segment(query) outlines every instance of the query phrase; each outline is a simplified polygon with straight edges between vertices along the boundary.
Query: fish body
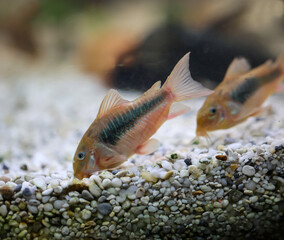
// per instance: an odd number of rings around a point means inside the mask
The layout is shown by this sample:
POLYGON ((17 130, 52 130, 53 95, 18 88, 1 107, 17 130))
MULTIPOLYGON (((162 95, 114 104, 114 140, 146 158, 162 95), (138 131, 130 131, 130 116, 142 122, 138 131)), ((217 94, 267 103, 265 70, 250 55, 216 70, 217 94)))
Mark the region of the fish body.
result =
POLYGON ((90 176, 94 172, 104 169, 109 169, 117 167, 129 158, 132 154, 148 154, 156 150, 159 146, 159 142, 154 139, 149 139, 159 128, 165 121, 182 114, 190 109, 189 107, 177 102, 195 97, 201 97, 212 93, 212 91, 205 88, 199 83, 195 82, 191 77, 188 67, 189 57, 189 52, 181 59, 175 67, 165 83, 161 88, 161 81, 156 82, 148 91, 134 101, 128 101, 122 98, 116 90, 111 89, 104 99, 100 107, 98 115, 84 135, 81 140, 76 151, 73 162, 74 176, 80 179, 90 176))
POLYGON ((281 55, 276 62, 268 61, 254 69, 250 70, 250 64, 243 58, 237 58, 233 60, 228 69, 224 78, 224 79, 211 95, 207 98, 197 115, 197 123, 196 136, 207 136, 207 132, 219 129, 226 129, 234 126, 246 120, 247 118, 261 114, 265 110, 261 106, 268 97, 277 90, 284 78, 284 55, 281 55))

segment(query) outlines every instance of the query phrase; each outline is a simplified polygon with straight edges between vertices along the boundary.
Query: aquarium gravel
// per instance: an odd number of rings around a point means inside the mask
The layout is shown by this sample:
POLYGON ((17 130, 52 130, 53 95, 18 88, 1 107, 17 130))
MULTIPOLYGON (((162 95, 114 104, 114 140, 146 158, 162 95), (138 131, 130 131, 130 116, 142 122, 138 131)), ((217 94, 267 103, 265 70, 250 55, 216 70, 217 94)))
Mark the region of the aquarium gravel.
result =
MULTIPOLYGON (((267 103, 273 108, 267 115, 257 118, 252 118, 242 124, 231 129, 212 133, 210 141, 194 139, 196 112, 204 100, 192 100, 185 103, 193 108, 189 113, 168 122, 161 127, 155 137, 161 141, 161 146, 154 154, 143 156, 135 155, 119 168, 94 174, 88 179, 79 180, 73 179, 72 158, 80 138, 95 117, 106 90, 87 77, 69 69, 52 73, 41 72, 10 80, 1 79, 0 84, 0 194, 0 239, 60 239, 64 240, 77 239, 273 239, 280 239, 281 235, 280 229, 283 224, 284 156, 284 126, 283 95, 272 96, 267 103)), ((125 98, 132 99, 139 94, 122 92, 125 98)))

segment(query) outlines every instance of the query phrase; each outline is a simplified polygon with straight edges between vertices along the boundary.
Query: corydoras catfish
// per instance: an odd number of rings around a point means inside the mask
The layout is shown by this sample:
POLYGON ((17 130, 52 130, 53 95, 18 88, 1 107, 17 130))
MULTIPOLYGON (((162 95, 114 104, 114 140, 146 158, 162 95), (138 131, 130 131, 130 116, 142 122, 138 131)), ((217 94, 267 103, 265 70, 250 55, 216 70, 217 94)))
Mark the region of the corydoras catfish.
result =
POLYGON ((147 92, 133 101, 128 101, 122 98, 116 90, 111 89, 102 101, 97 117, 83 136, 76 151, 73 162, 74 176, 80 179, 88 177, 93 173, 100 170, 114 168, 125 162, 128 158, 134 154, 149 154, 156 150, 159 146, 159 142, 155 139, 149 139, 159 128, 165 121, 180 115, 189 110, 189 107, 177 102, 193 98, 209 95, 212 91, 204 87, 199 83, 192 79, 189 70, 189 53, 187 53, 177 64, 168 78, 162 87, 160 81, 156 82, 147 92))
POLYGON ((263 64, 251 70, 248 62, 243 58, 237 58, 232 61, 225 75, 224 79, 216 89, 213 94, 208 97, 199 111, 197 117, 197 123, 196 136, 208 136, 207 132, 219 129, 226 129, 234 126, 244 121, 251 116, 258 116, 266 109, 261 106, 266 99, 280 87, 280 83, 284 80, 284 54, 282 54, 277 61, 273 62, 270 59, 263 64))

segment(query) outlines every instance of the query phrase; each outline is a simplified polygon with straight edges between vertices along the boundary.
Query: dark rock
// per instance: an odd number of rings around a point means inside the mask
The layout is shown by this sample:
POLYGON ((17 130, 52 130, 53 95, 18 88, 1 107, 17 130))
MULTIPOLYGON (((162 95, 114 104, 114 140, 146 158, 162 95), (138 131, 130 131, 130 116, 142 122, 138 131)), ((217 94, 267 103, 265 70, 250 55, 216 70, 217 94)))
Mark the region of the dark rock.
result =
POLYGON ((191 159, 187 158, 183 161, 187 164, 185 165, 189 166, 193 164, 192 163, 191 159))
POLYGON ((169 226, 164 226, 163 228, 163 232, 166 234, 171 232, 171 227, 169 226))
POLYGON ((27 187, 25 188, 24 189, 22 192, 25 197, 30 197, 32 194, 31 190, 27 187))
POLYGON ((21 190, 22 186, 22 184, 19 184, 15 187, 14 192, 19 192, 21 190))
POLYGON ((100 204, 99 204, 97 208, 98 208, 98 210, 102 215, 106 215, 110 214, 112 210, 112 206, 108 203, 102 203, 100 204))
POLYGON ((235 203, 239 201, 243 195, 243 193, 237 190, 230 190, 232 191, 228 194, 229 198, 229 201, 235 203))
POLYGON ((85 199, 90 201, 94 199, 94 198, 91 193, 87 190, 83 190, 82 193, 82 197, 85 199))

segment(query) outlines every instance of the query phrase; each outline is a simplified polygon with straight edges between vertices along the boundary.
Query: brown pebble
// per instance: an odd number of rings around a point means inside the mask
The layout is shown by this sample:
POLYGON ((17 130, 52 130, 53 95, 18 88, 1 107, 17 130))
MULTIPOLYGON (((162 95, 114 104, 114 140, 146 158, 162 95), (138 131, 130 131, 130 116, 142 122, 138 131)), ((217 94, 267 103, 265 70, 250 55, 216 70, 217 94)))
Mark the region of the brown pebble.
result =
POLYGON ((227 160, 227 156, 225 155, 216 155, 216 157, 215 155, 216 159, 223 161, 226 161, 227 160))
POLYGON ((196 190, 198 191, 193 192, 193 195, 197 196, 195 195, 200 195, 204 194, 204 192, 200 190, 196 190))
POLYGON ((1 176, 0 179, 0 181, 4 181, 5 183, 10 181, 11 179, 10 178, 5 176, 1 176))
POLYGON ((7 186, 4 186, 0 188, 0 192, 3 198, 7 200, 11 200, 14 194, 14 193, 13 189, 7 186))
POLYGON ((231 168, 234 172, 239 166, 238 164, 232 164, 231 167, 231 168))

